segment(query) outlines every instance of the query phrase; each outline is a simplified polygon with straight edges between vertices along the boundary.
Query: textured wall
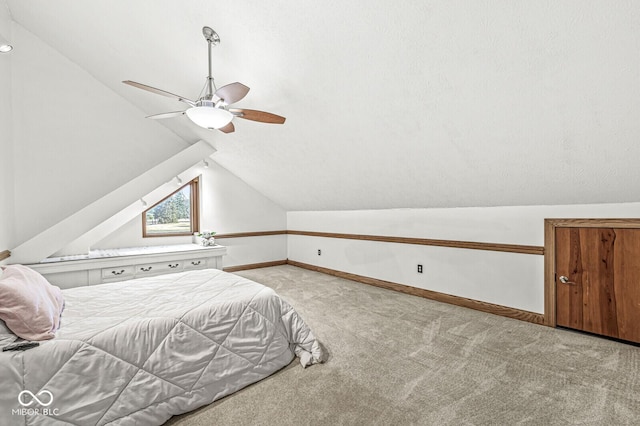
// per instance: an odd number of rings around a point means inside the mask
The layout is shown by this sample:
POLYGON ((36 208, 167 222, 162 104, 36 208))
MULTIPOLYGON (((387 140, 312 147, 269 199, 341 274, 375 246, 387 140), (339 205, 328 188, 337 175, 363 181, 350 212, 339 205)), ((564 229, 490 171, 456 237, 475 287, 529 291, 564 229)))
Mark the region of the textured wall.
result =
MULTIPOLYGON (((0 251, 12 247, 15 240, 14 227, 14 209, 13 192, 14 184, 13 171, 14 163, 12 142, 13 138, 11 95, 11 68, 12 54, 0 54, 0 251)), ((11 21, 5 0, 0 0, 0 36, 11 41, 11 21)))
MULTIPOLYGON (((148 114, 179 109, 183 104, 121 85, 120 80, 131 78, 187 96, 197 96, 206 75, 206 51, 199 28, 210 24, 221 34, 222 42, 214 51, 214 75, 219 85, 240 80, 252 89, 239 106, 273 111, 287 117, 285 126, 269 126, 238 120, 234 135, 207 135, 216 145, 218 163, 288 210, 315 210, 522 205, 548 205, 638 201, 640 143, 640 1, 531 0, 309 1, 232 2, 147 0, 132 2, 66 2, 63 14, 57 2, 9 0, 15 19, 148 114)), ((191 141, 194 130, 184 118, 161 123, 191 141)))
MULTIPOLYGON (((257 231, 280 230, 286 229, 286 211, 217 164, 213 160, 209 160, 209 169, 202 169, 201 184, 201 229, 214 231, 220 234, 257 231)), ((285 235, 279 236, 236 238, 221 240, 217 242, 228 247, 228 254, 223 259, 224 267, 287 259, 287 239, 285 235)), ((93 245, 93 249, 188 243, 192 241, 191 237, 170 237, 142 238, 142 227, 139 215, 108 237, 93 245)))
POLYGON ((16 245, 57 223, 189 145, 167 130, 143 118, 144 114, 106 87, 85 71, 18 24, 14 24, 13 36, 16 46, 12 59, 13 135, 15 194, 15 219, 16 245))
MULTIPOLYGON (((539 313, 544 311, 544 299, 543 256, 462 249, 288 235, 288 257, 292 260, 440 292, 539 313), (417 264, 424 264, 423 274, 417 273, 417 264), (317 255, 317 249, 322 249, 322 256, 317 255)), ((640 203, 601 205, 541 206, 441 209, 409 209, 366 211, 292 212, 287 213, 289 230, 378 235, 542 246, 544 242, 544 218, 620 218, 640 216, 640 203)))

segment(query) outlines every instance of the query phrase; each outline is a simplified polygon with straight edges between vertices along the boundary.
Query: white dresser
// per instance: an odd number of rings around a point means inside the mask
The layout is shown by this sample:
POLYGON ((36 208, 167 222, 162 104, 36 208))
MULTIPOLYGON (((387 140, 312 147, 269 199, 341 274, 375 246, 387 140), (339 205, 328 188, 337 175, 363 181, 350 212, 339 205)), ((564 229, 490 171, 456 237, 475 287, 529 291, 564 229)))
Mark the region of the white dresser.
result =
POLYGON ((206 247, 194 244, 156 246, 92 251, 87 255, 49 258, 40 263, 26 265, 42 274, 51 283, 62 288, 69 288, 131 279, 198 269, 211 268, 222 269, 222 258, 226 253, 226 247, 217 245, 206 247))

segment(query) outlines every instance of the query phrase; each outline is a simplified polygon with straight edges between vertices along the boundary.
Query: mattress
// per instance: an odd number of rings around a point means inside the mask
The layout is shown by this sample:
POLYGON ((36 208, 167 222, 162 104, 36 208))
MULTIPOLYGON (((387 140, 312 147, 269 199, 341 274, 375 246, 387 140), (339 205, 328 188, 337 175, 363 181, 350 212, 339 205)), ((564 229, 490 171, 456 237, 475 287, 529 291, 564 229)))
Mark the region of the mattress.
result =
MULTIPOLYGON (((39 347, 20 352, 0 352, 0 425, 44 424, 104 425, 109 424, 161 424, 173 415, 184 413, 212 402, 272 374, 290 363, 297 354, 303 367, 323 360, 322 350, 310 329, 293 308, 270 288, 235 275, 212 269, 207 269, 64 290, 66 307, 62 317, 62 325, 55 339, 42 342, 39 347)), ((7 330, 0 329, 0 347, 16 338, 7 330)))

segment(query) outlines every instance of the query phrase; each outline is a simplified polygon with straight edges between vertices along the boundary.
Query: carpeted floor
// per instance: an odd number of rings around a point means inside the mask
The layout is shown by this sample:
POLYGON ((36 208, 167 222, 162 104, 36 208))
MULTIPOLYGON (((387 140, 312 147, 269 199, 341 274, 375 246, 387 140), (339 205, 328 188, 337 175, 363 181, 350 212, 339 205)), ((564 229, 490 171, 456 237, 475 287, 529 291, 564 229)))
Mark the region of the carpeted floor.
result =
POLYGON ((412 425, 597 425, 640 424, 640 347, 558 329, 553 329, 432 301, 289 266, 242 271, 238 274, 271 287, 295 307, 330 353, 329 362, 304 369, 296 362, 268 378, 206 407, 171 419, 166 425, 412 425))

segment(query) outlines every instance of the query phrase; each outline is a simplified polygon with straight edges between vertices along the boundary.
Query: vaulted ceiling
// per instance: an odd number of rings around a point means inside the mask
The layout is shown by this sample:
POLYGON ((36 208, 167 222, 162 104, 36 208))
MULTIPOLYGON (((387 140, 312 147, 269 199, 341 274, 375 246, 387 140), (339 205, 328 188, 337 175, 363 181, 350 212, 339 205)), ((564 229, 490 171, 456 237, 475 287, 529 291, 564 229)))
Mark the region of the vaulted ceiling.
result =
POLYGON ((236 133, 228 134, 200 129, 183 117, 157 121, 191 144, 202 137, 218 148, 214 160, 288 210, 320 210, 592 203, 637 201, 640 187, 640 9, 639 2, 494 0, 481 1, 447 0, 272 1, 66 0, 7 0, 13 19, 147 114, 181 110, 184 104, 121 84, 127 78, 195 99, 201 90, 207 74, 206 45, 200 30, 205 24, 217 30, 223 42, 213 50, 213 74, 218 87, 238 80, 252 89, 236 106, 270 111, 288 118, 283 127, 235 119, 236 133))

